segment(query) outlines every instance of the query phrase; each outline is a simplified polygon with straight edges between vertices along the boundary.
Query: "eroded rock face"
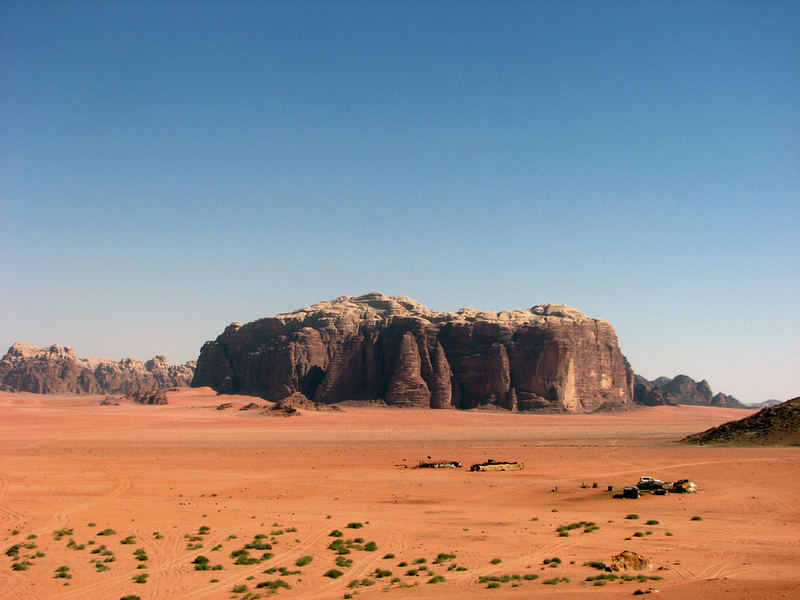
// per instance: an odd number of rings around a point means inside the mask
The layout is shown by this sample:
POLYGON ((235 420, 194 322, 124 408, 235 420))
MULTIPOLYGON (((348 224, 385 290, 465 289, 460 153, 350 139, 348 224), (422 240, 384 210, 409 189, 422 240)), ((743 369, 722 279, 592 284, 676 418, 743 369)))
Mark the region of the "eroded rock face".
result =
POLYGON ((88 394, 128 394, 136 392, 147 392, 164 388, 189 385, 193 377, 195 362, 191 361, 183 365, 169 365, 162 354, 144 363, 128 358, 118 361, 106 359, 78 358, 71 348, 55 345, 45 348, 39 348, 25 343, 14 343, 0 362, 0 389, 7 391, 17 391, 41 393, 88 394))
POLYGON ((634 397, 636 403, 650 406, 659 405, 672 405, 683 404, 726 407, 731 408, 746 408, 739 400, 732 396, 721 393, 714 395, 706 379, 698 382, 686 375, 679 375, 671 379, 663 377, 650 381, 636 374, 635 378, 634 397))
POLYGON ((492 404, 512 410, 539 410, 586 412, 612 407, 629 407, 632 403, 632 371, 620 351, 612 325, 563 305, 543 305, 524 310, 493 312, 462 309, 455 313, 437 313, 411 299, 373 293, 358 297, 345 296, 287 313, 245 324, 235 323, 202 347, 192 386, 209 386, 222 393, 256 394, 274 402, 299 392, 313 401, 326 404, 348 400, 385 400, 387 404, 406 407, 469 408, 492 404))

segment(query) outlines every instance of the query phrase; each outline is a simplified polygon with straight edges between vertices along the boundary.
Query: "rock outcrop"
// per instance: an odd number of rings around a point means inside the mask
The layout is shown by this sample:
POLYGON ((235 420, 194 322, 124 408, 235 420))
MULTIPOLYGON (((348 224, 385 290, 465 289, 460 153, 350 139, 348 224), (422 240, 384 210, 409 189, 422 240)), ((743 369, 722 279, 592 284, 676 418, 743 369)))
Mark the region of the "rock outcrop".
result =
POLYGON ((193 377, 195 362, 191 361, 183 365, 170 365, 162 354, 144 363, 127 357, 119 362, 106 359, 78 358, 71 348, 54 345, 42 349, 25 343, 14 343, 0 362, 0 390, 40 393, 87 394, 129 394, 189 385, 193 377))
POLYGON ((649 406, 662 405, 676 405, 681 404, 724 407, 729 408, 748 408, 735 397, 721 393, 713 394, 708 382, 704 380, 697 382, 687 375, 679 375, 671 379, 662 376, 650 382, 637 374, 634 379, 634 399, 636 403, 649 406))
POLYGON ((165 390, 163 389, 157 389, 148 391, 140 390, 134 391, 127 394, 126 397, 127 398, 138 404, 153 405, 166 405, 168 402, 165 390))
POLYGON ((611 563, 609 570, 615 572, 640 571, 650 571, 653 569, 651 560, 643 555, 628 550, 624 550, 619 554, 612 556, 611 563))
POLYGON ((681 441, 686 443, 699 444, 758 445, 800 445, 800 396, 774 406, 763 409, 756 413, 737 421, 732 421, 699 433, 688 436, 681 441))
POLYGON ((550 304, 496 313, 464 308, 455 313, 435 313, 412 299, 373 293, 358 297, 345 296, 294 311, 244 324, 232 323, 222 334, 202 347, 192 386, 210 386, 219 392, 257 395, 274 402, 298 393, 315 402, 326 404, 354 400, 373 401, 381 399, 393 406, 467 409, 492 404, 511 410, 540 410, 582 412, 632 405, 633 374, 620 349, 611 323, 589 317, 569 306, 550 304))

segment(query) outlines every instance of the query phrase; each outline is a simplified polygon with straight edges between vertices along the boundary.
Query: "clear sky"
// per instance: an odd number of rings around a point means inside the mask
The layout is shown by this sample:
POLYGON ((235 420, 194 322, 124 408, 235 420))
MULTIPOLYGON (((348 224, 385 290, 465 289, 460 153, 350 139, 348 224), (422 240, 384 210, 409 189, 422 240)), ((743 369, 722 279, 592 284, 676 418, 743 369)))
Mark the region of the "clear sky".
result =
POLYGON ((800 3, 788 2, 434 2, 26 1, 3 0, 0 14, 0 351, 17 342, 70 345, 81 356, 148 358, 162 352, 174 363, 196 358, 201 345, 233 321, 244 322, 335 297, 376 291, 412 297, 436 310, 525 308, 546 302, 567 303, 615 325, 622 349, 636 372, 649 378, 684 373, 750 403, 800 394, 800 3))

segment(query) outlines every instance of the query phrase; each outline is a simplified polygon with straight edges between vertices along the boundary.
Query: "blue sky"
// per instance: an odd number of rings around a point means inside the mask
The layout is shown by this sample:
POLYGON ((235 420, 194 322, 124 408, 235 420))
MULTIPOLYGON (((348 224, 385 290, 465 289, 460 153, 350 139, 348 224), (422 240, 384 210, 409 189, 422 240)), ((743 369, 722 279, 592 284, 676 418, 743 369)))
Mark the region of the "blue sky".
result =
POLYGON ((649 378, 682 373, 708 380, 713 388, 752 402, 800 395, 800 5, 794 2, 21 2, 6 0, 0 7, 0 344, 71 345, 80 355, 147 358, 162 352, 174 363, 191 359, 231 321, 248 321, 333 297, 374 291, 410 296, 437 310, 523 308, 546 302, 567 303, 615 325, 623 351, 637 372, 649 378))

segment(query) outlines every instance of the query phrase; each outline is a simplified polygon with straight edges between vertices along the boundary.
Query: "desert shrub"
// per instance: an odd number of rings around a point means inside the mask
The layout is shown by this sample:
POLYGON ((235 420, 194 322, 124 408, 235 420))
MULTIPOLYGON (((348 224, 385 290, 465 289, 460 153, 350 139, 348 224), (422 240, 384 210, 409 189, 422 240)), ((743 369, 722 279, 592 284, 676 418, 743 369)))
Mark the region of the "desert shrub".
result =
POLYGON ((550 585, 555 585, 559 583, 569 583, 569 579, 565 577, 561 577, 563 578, 554 578, 546 580, 543 581, 543 584, 550 585))
POLYGON ((452 560, 456 558, 456 554, 439 553, 436 559, 432 562, 435 564, 441 564, 447 561, 452 560))
POLYGON ((639 531, 638 531, 633 534, 634 537, 644 537, 645 534, 643 532, 639 531))
POLYGON ((342 572, 336 569, 331 569, 324 573, 324 577, 328 577, 332 579, 336 579, 342 576, 343 574, 342 572))
POLYGON ((98 536, 106 536, 115 535, 116 533, 113 529, 107 528, 97 533, 98 536))
POLYGON ((607 568, 604 562, 598 561, 587 561, 583 563, 583 566, 587 566, 596 569, 600 570, 604 570, 607 568))
POLYGON ((146 561, 149 559, 148 558, 144 549, 140 548, 136 549, 133 554, 138 561, 146 561))
POLYGON ((625 519, 632 520, 636 520, 640 518, 638 514, 629 514, 627 515, 626 515, 625 519))
POLYGON ((432 584, 436 583, 445 582, 446 580, 444 576, 440 575, 435 575, 428 580, 427 583, 432 584))
POLYGON ((234 586, 231 591, 233 593, 242 593, 247 592, 247 586, 243 584, 239 584, 234 586))
POLYGON ((144 584, 147 582, 148 574, 144 573, 146 574, 143 574, 135 575, 132 579, 134 583, 140 584, 144 584))
POLYGON ((125 596, 120 598, 120 600, 141 600, 139 596, 133 595, 127 595, 125 596))
POLYGON ((297 567, 302 567, 307 565, 313 561, 313 557, 307 555, 297 559, 295 563, 297 567))
POLYGON ((205 535, 209 533, 210 532, 210 528, 207 526, 201 526, 198 531, 198 535, 205 535))
POLYGON ((136 543, 135 542, 135 536, 129 536, 120 541, 120 544, 128 545, 136 543))
POLYGON ((552 558, 548 558, 543 560, 543 564, 547 565, 548 564, 554 565, 558 565, 562 563, 562 560, 558 557, 554 557, 552 558))
POLYGON ((648 525, 658 525, 659 523, 659 521, 657 520, 651 519, 645 522, 648 525))
POLYGON ((672 532, 668 531, 664 533, 666 534, 664 535, 669 536, 673 536, 674 534, 672 532))
POLYGON ((538 579, 539 576, 535 574, 525 574, 524 576, 523 574, 523 579, 526 580, 530 581, 538 579))
POLYGON ((276 590, 282 588, 287 589, 291 589, 291 586, 286 582, 280 579, 272 581, 266 581, 256 584, 255 588, 268 588, 271 590, 276 590))
POLYGON ((386 559, 394 559, 396 554, 390 553, 386 554, 381 558, 386 559))
POLYGON ((502 585, 498 582, 492 581, 490 582, 488 582, 487 587, 489 589, 496 588, 500 588, 501 586, 502 585))
POLYGON ((403 561, 402 561, 396 566, 401 567, 405 567, 409 564, 407 562, 403 561))
POLYGON ((27 560, 22 561, 13 563, 10 568, 15 571, 24 571, 28 569, 33 563, 27 560))
POLYGON ((340 531, 335 529, 336 530, 331 531, 329 534, 330 537, 342 537, 343 535, 344 534, 340 531))
POLYGON ((366 544, 365 543, 364 550, 367 551, 372 552, 377 550, 377 546, 375 542, 371 541, 366 544))
POLYGON ((420 558, 418 558, 413 561, 413 564, 423 564, 427 563, 427 559, 422 557, 420 558))
POLYGON ((701 516, 694 516, 690 518, 692 519, 690 520, 695 521, 701 521, 703 520, 701 516))
POLYGON ((490 562, 495 565, 501 563, 502 561, 502 559, 498 558, 493 558, 490 562))
POLYGON ((363 523, 357 522, 350 522, 352 523, 348 523, 346 527, 348 528, 355 529, 361 528, 363 527, 363 523))
POLYGON ((374 577, 379 578, 390 577, 392 574, 392 572, 388 570, 384 570, 379 568, 376 568, 374 572, 374 577))
POLYGON ((54 578, 72 579, 72 575, 68 572, 70 570, 68 566, 61 566, 56 568, 54 578))
POLYGON ((349 567, 353 564, 353 560, 345 558, 342 556, 338 556, 335 561, 337 566, 342 567, 349 567))

